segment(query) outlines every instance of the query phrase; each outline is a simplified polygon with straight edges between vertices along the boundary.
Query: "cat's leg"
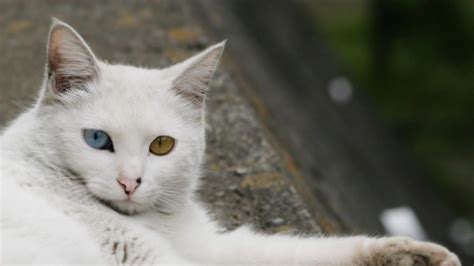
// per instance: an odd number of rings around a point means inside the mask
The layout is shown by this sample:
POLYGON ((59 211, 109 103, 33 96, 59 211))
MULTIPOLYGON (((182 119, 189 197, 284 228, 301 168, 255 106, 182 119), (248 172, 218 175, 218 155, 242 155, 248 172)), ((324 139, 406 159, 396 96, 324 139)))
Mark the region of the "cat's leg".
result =
POLYGON ((140 231, 129 227, 130 228, 118 230, 111 230, 110 233, 111 233, 101 245, 103 255, 109 265, 147 265, 170 264, 192 264, 190 260, 185 258, 176 252, 173 247, 169 244, 169 241, 150 231, 146 233, 140 231))
POLYGON ((81 220, 85 223, 93 226, 94 235, 99 239, 99 246, 101 247, 102 255, 108 265, 138 265, 179 264, 192 264, 191 261, 180 255, 170 243, 170 241, 157 232, 138 222, 134 216, 123 216, 107 208, 99 208, 97 209, 88 209, 84 217, 81 213, 81 220))
POLYGON ((456 266, 461 264, 456 256, 443 247, 435 244, 400 237, 382 238, 372 238, 363 236, 347 237, 296 237, 280 235, 265 235, 257 234, 248 229, 243 228, 227 233, 217 233, 219 229, 214 223, 207 218, 204 212, 196 207, 187 210, 177 222, 180 227, 175 242, 177 248, 190 258, 206 263, 277 264, 304 265, 422 265, 423 261, 428 265, 456 266))
POLYGON ((230 233, 217 235, 208 238, 214 240, 201 243, 201 247, 205 247, 209 253, 202 250, 197 256, 205 262, 228 263, 256 263, 307 265, 431 265, 454 266, 460 265, 458 258, 443 247, 432 243, 421 242, 406 238, 395 237, 391 238, 371 238, 362 236, 348 237, 316 238, 299 238, 287 236, 269 236, 257 235, 249 230, 241 229, 230 233))

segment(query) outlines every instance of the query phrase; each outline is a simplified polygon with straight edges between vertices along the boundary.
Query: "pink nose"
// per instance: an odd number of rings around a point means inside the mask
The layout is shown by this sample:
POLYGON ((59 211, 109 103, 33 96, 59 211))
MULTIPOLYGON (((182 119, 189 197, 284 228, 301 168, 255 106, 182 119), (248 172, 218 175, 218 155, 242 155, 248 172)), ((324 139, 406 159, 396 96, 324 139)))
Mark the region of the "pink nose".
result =
POLYGON ((140 177, 136 179, 122 178, 117 179, 118 182, 122 187, 125 193, 125 194, 130 195, 136 190, 141 183, 141 179, 140 177))

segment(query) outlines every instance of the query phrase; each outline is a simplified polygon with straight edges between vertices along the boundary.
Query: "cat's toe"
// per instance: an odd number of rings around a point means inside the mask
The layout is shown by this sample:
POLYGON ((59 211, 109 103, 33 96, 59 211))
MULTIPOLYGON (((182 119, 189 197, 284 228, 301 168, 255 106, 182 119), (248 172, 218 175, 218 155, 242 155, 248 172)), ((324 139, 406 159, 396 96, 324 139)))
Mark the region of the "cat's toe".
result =
POLYGON ((443 266, 461 266, 461 263, 458 257, 453 253, 449 253, 449 254, 440 265, 443 266))
POLYGON ((432 243, 427 242, 423 242, 412 240, 411 239, 411 243, 408 248, 414 252, 423 256, 427 258, 431 265, 450 266, 457 266, 461 265, 461 264, 457 256, 444 247, 440 245, 432 243))
POLYGON ((457 256, 444 247, 433 243, 417 241, 406 237, 391 237, 389 238, 382 238, 377 240, 376 244, 372 246, 372 253, 373 262, 377 265, 411 265, 422 266, 426 265, 443 266, 460 266, 461 264, 457 256))
POLYGON ((426 257, 418 255, 416 255, 411 258, 413 266, 429 266, 430 264, 429 260, 426 257))

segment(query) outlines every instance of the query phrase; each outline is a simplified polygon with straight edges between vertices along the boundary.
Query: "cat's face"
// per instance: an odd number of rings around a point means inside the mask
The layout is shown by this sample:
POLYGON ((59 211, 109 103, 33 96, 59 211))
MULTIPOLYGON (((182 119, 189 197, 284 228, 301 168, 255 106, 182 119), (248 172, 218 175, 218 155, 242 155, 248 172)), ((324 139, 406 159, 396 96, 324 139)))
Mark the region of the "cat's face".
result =
POLYGON ((122 212, 131 213, 144 211, 152 208, 164 212, 171 212, 190 196, 196 185, 204 153, 204 124, 203 119, 204 93, 223 49, 223 44, 219 44, 179 64, 163 70, 154 70, 118 65, 109 65, 98 61, 85 43, 73 29, 61 22, 56 22, 53 26, 50 35, 48 53, 48 78, 43 98, 46 112, 53 122, 51 124, 60 143, 57 148, 63 159, 66 167, 85 181, 88 190, 95 196, 103 200, 122 212))
POLYGON ((127 212, 144 210, 153 206, 163 211, 171 211, 170 208, 178 205, 194 186, 204 150, 202 123, 187 117, 188 112, 194 112, 183 99, 170 90, 171 83, 160 71, 139 69, 131 67, 100 65, 101 79, 91 87, 91 91, 57 114, 62 130, 57 130, 64 146, 60 147, 66 163, 83 178, 89 190, 96 196, 110 203, 119 209, 127 212), (171 137, 174 141, 169 152, 162 155, 151 153, 150 146, 160 136, 171 137), (94 134, 107 134, 96 136, 88 136, 86 130, 94 134), (129 196, 123 186, 128 181, 129 196))

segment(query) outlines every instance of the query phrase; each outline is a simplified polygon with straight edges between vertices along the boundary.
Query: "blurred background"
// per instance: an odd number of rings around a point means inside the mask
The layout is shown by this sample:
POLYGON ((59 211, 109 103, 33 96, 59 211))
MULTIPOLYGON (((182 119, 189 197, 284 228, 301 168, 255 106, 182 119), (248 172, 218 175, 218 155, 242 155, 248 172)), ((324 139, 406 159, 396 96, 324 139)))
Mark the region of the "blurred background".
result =
POLYGON ((454 222, 451 229, 453 234, 463 226, 468 230, 459 232, 459 242, 470 243, 468 247, 472 255, 474 249, 472 234, 469 230, 474 223, 474 2, 469 0, 449 1, 436 0, 406 1, 375 1, 340 0, 324 1, 307 1, 316 28, 320 29, 340 65, 352 80, 356 87, 367 98, 377 115, 389 129, 392 135, 402 144, 419 166, 424 175, 459 217, 463 217, 454 222))
POLYGON ((208 103, 208 145, 206 171, 201 197, 212 207, 220 221, 229 229, 248 222, 260 230, 270 232, 397 234, 406 234, 443 243, 461 255, 466 266, 474 262, 474 3, 470 0, 276 0, 269 1, 239 0, 59 1, 0 0, 0 113, 1 127, 33 102, 43 75, 45 42, 52 15, 69 23, 79 31, 99 57, 111 61, 159 68, 177 62, 216 42, 228 39, 224 60, 211 85, 208 103))
MULTIPOLYGON (((409 0, 376 0, 368 1, 346 0, 320 0, 306 2, 311 17, 343 70, 352 81, 354 85, 366 99, 391 134, 407 151, 424 175, 459 217, 464 217, 454 222, 451 230, 455 231, 461 227, 471 228, 474 223, 474 2, 467 0, 452 1, 434 0, 413 1, 409 0)), ((470 244, 469 249, 474 250, 471 230, 470 244)), ((460 242, 464 238, 460 232, 460 242)), ((465 233, 469 235, 469 229, 465 233)))
POLYGON ((382 0, 378 1, 336 0, 327 1, 319 0, 306 3, 314 20, 314 24, 321 32, 340 66, 351 79, 354 85, 365 97, 385 126, 390 130, 390 134, 404 147, 423 173, 423 177, 429 181, 460 218, 452 224, 451 230, 453 234, 459 229, 459 242, 470 242, 468 248, 472 255, 474 248, 471 229, 474 223, 474 2, 469 0, 449 1, 435 0, 403 1, 382 0))
POLYGON ((314 25, 320 29, 333 54, 356 88, 367 98, 377 115, 389 129, 392 136, 402 143, 423 170, 429 180, 434 184, 459 215, 474 219, 474 2, 467 0, 452 1, 432 0, 360 1, 352 0, 307 1, 310 15, 314 18, 314 25))

